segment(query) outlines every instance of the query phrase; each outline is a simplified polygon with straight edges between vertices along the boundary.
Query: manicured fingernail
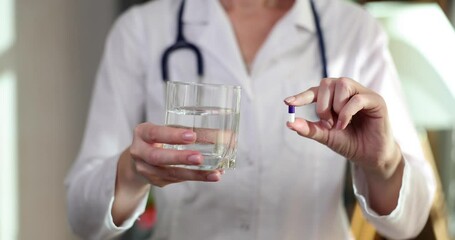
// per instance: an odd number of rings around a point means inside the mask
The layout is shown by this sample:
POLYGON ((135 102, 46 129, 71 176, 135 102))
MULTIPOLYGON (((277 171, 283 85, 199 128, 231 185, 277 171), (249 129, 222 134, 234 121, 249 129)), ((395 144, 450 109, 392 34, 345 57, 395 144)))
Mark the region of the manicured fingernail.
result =
POLYGON ((295 101, 296 98, 293 96, 289 97, 284 100, 286 103, 293 103, 291 102, 295 101))
POLYGON ((196 164, 196 165, 201 163, 202 161, 202 156, 200 155, 190 155, 187 159, 187 161, 191 164, 196 164))
POLYGON ((186 141, 194 141, 195 139, 195 133, 193 132, 184 132, 182 135, 182 139, 186 141))
POLYGON ((208 180, 206 181, 215 181, 213 182, 218 181, 220 180, 220 176, 219 173, 211 173, 213 174, 209 174, 206 179, 208 180))

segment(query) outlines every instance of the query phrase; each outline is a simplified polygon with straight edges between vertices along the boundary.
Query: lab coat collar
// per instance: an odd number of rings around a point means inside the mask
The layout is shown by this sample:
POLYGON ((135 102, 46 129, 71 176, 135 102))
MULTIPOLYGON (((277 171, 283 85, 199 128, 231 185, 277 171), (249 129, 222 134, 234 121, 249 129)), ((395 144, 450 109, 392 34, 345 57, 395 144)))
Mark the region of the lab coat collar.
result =
POLYGON ((288 26, 279 31, 283 33, 274 34, 275 37, 269 36, 270 38, 267 49, 277 49, 272 51, 258 52, 263 56, 257 57, 258 61, 253 62, 253 70, 250 76, 245 68, 241 54, 236 43, 235 34, 231 26, 229 28, 229 19, 227 15, 224 11, 219 0, 187 0, 183 16, 184 24, 192 25, 196 27, 200 27, 197 33, 190 39, 206 53, 212 55, 219 63, 227 68, 230 72, 236 76, 237 84, 241 85, 247 97, 254 97, 251 78, 256 72, 254 66, 259 65, 278 57, 282 54, 290 51, 296 46, 300 45, 303 40, 301 32, 308 31, 312 33, 315 31, 313 16, 311 9, 310 0, 296 0, 295 4, 288 14, 283 17, 281 24, 288 26), (291 34, 287 37, 283 38, 283 34, 291 34), (244 69, 244 71, 239 71, 239 69, 244 69))
POLYGON ((235 76, 235 84, 242 86, 243 91, 247 97, 252 97, 253 94, 247 71, 242 71, 238 69, 244 69, 242 57, 237 45, 236 44, 235 34, 229 24, 229 20, 227 15, 223 10, 221 4, 218 0, 187 0, 183 17, 184 24, 195 26, 187 29, 199 29, 194 32, 189 32, 188 37, 195 44, 200 47, 204 54, 208 54, 218 61, 221 66, 225 66, 227 70, 235 76), (192 33, 194 37, 189 37, 192 33))
POLYGON ((296 0, 296 1, 291 12, 292 17, 295 21, 296 25, 305 29, 311 32, 315 32, 316 30, 313 13, 312 13, 310 0, 296 0))
POLYGON ((209 20, 209 10, 208 5, 213 1, 219 1, 217 0, 186 0, 185 7, 183 15, 183 23, 207 24, 209 20))
MULTIPOLYGON (((210 4, 220 4, 218 0, 187 0, 183 17, 184 23, 207 24, 210 18, 211 14, 209 7, 210 4)), ((310 0, 296 0, 289 14, 291 14, 291 19, 295 22, 296 26, 300 27, 307 30, 311 32, 315 32, 316 30, 315 24, 311 8, 310 0)))

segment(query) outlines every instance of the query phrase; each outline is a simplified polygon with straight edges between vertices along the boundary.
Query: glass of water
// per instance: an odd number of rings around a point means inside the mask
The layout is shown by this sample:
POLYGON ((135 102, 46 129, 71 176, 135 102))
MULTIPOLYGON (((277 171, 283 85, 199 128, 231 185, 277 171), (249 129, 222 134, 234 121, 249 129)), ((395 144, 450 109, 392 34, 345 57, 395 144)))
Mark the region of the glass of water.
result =
POLYGON ((194 144, 177 145, 171 144, 164 144, 164 148, 168 149, 185 150, 195 150, 200 152, 204 158, 202 165, 177 165, 180 167, 202 170, 226 169, 235 167, 235 161, 237 145, 237 139, 239 128, 240 104, 241 90, 240 86, 200 83, 168 81, 166 95, 166 110, 165 125, 172 127, 188 129, 193 131, 197 134, 197 138, 194 144))

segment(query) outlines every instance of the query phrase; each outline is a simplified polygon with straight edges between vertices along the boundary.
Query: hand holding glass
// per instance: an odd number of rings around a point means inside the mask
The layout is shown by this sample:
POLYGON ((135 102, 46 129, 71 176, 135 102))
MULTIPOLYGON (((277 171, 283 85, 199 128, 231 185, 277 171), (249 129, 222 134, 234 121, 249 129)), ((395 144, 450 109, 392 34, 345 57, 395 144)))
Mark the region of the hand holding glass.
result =
POLYGON ((164 148, 168 149, 187 150, 195 150, 200 152, 204 158, 203 164, 197 166, 191 165, 177 165, 181 167, 202 170, 226 169, 235 167, 235 162, 239 124, 241 87, 237 86, 214 84, 179 82, 167 81, 166 110, 165 125, 172 127, 190 129, 196 133, 197 138, 194 144, 180 145, 164 144, 164 148))

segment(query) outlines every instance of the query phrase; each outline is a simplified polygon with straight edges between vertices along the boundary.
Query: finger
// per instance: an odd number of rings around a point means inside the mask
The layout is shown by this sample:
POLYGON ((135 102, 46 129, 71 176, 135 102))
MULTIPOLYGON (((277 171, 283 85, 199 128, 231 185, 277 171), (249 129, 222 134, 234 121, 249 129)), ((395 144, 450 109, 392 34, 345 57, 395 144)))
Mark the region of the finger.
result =
POLYGON ((135 165, 137 173, 138 173, 142 176, 153 185, 161 187, 168 185, 168 184, 181 182, 181 180, 177 179, 171 179, 169 178, 165 179, 159 175, 162 175, 160 174, 156 174, 155 166, 152 166, 141 160, 135 160, 135 165))
MULTIPOLYGON (((152 165, 158 166, 175 165, 181 164, 188 165, 200 165, 203 161, 203 157, 198 151, 186 150, 167 149, 156 147, 151 146, 143 142, 140 147, 138 151, 132 152, 132 156, 136 158, 141 159, 148 163, 152 165)), ((133 150, 137 149, 133 148, 133 150)))
POLYGON ((318 96, 316 104, 316 111, 318 115, 325 127, 329 129, 334 125, 334 122, 332 114, 332 105, 336 83, 336 81, 335 80, 326 78, 327 79, 322 79, 318 90, 318 96))
POLYGON ((195 128, 192 130, 196 133, 197 137, 196 142, 199 144, 215 144, 213 143, 225 145, 230 143, 234 140, 235 140, 236 133, 229 130, 221 131, 219 129, 199 128, 195 128))
POLYGON ((287 124, 288 128, 295 131, 301 136, 315 140, 321 143, 326 145, 328 142, 328 132, 329 130, 320 122, 311 122, 300 118, 296 118, 296 121, 293 123, 288 122, 287 124))
POLYGON ((357 83, 352 80, 348 78, 341 78, 336 81, 336 83, 333 102, 333 109, 335 113, 339 114, 344 105, 347 103, 352 96, 359 93, 359 89, 358 91, 356 87, 357 83))
POLYGON ((186 144, 194 142, 196 139, 196 134, 189 129, 164 126, 155 125, 150 123, 144 123, 135 128, 135 134, 141 138, 144 141, 148 143, 159 143, 180 144, 186 144))
POLYGON ((146 178, 153 184, 159 186, 163 186, 171 183, 175 183, 185 181, 198 181, 215 182, 221 180, 221 172, 217 170, 210 171, 206 171, 194 170, 176 167, 162 167, 152 166, 143 161, 139 160, 140 161, 136 161, 136 168, 139 173, 146 178))
POLYGON ((380 113, 381 109, 381 98, 377 97, 377 95, 371 94, 357 94, 352 96, 349 100, 344 106, 341 110, 338 116, 338 121, 336 127, 338 129, 345 129, 352 119, 354 115, 356 115, 359 111, 363 111, 372 117, 379 117, 384 116, 380 113))
POLYGON ((301 106, 312 103, 316 101, 317 101, 318 93, 318 87, 312 87, 305 91, 296 95, 288 97, 284 101, 287 105, 300 106, 301 106))
POLYGON ((173 179, 177 179, 181 181, 200 181, 215 182, 220 180, 221 179, 221 175, 220 171, 216 170, 211 171, 195 170, 177 167, 164 167, 160 169, 158 168, 154 168, 157 170, 162 170, 164 171, 159 171, 158 175, 159 174, 165 178, 173 179))

